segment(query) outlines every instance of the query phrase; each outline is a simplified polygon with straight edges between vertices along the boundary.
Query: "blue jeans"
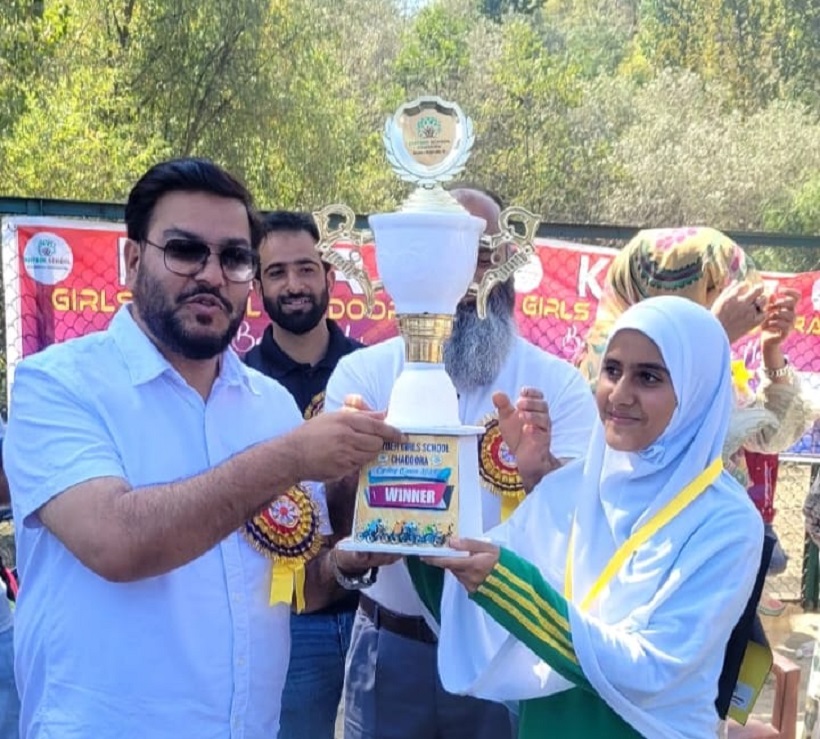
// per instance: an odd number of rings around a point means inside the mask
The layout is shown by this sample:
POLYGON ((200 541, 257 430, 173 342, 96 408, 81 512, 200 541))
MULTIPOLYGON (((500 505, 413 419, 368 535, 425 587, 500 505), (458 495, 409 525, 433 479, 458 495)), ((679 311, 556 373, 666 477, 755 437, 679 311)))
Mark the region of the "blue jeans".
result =
POLYGON ((517 723, 505 705, 446 692, 440 682, 437 663, 437 645, 410 640, 384 629, 378 629, 368 617, 359 610, 354 624, 345 695, 344 739, 513 739, 517 723))
MULTIPOLYGON (((20 705, 14 675, 13 636, 13 628, 0 633, 0 739, 17 739, 19 727, 19 715, 20 705)), ((5 597, 1 593, 0 597, 5 597)))
POLYGON ((349 611, 336 614, 304 614, 291 616, 291 656, 282 700, 279 739, 334 739, 336 719, 344 683, 346 654, 349 648, 354 612, 349 611))

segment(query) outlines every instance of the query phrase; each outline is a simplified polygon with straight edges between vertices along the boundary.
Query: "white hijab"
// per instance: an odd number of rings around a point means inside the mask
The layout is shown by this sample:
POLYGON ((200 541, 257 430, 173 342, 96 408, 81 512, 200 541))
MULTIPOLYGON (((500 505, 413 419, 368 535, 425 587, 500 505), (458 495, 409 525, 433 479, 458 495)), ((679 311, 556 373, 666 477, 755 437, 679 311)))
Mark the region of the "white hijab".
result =
MULTIPOLYGON (((573 598, 568 610, 573 642, 583 673, 605 702, 639 732, 648 737, 705 737, 716 733, 717 719, 714 704, 726 643, 749 598, 760 559, 763 524, 745 492, 726 471, 702 494, 633 555, 585 613, 578 606, 619 546, 720 456, 732 409, 729 344, 721 326, 707 310, 686 299, 666 296, 648 299, 628 309, 614 325, 610 338, 626 328, 639 331, 655 342, 669 371, 678 404, 667 428, 653 444, 639 453, 618 452, 606 446, 603 427, 596 425, 586 457, 546 477, 508 521, 487 534, 488 538, 536 565, 547 582, 562 595, 570 527, 575 519, 573 598)), ((446 689, 496 700, 522 700, 549 695, 572 686, 466 597, 466 592, 448 572, 443 599, 438 668, 446 689)))

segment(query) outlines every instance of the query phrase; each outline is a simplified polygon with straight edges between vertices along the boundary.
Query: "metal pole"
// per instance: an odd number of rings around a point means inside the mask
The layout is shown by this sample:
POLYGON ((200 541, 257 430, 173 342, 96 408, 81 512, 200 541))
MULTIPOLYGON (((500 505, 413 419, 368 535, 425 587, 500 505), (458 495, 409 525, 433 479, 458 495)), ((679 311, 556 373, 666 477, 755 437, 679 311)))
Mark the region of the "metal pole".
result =
MULTIPOLYGON (((804 545, 802 579, 801 594, 802 606, 805 611, 817 612, 820 605, 820 564, 818 560, 818 548, 808 535, 804 532, 804 545)), ((811 464, 811 483, 814 484, 820 471, 820 464, 811 464)))

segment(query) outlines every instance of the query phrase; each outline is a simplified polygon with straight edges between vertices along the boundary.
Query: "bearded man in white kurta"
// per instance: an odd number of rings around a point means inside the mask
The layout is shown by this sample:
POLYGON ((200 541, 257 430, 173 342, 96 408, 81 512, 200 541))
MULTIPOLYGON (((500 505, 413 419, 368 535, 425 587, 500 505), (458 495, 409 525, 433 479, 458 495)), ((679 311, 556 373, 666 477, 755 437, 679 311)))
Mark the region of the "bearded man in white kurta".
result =
MULTIPOLYGON (((488 318, 478 319, 474 299, 465 297, 459 305, 452 336, 445 348, 445 367, 458 392, 461 423, 485 426, 478 453, 482 485, 483 527, 489 531, 525 497, 526 490, 545 474, 584 453, 597 415, 587 383, 569 363, 550 355, 518 336, 514 318, 515 293, 511 282, 495 288, 488 302, 488 318), (509 398, 520 396, 519 408, 546 404, 541 469, 519 471, 516 458, 502 442, 495 403, 501 403, 502 413, 511 411, 509 398)), ((379 569, 377 581, 362 592, 348 656, 345 704, 345 739, 505 739, 514 735, 506 706, 444 691, 439 680, 436 663, 436 627, 415 592, 403 560, 379 569)), ((386 409, 394 383, 405 363, 404 341, 400 337, 364 349, 342 359, 327 385, 326 408, 331 411, 343 406, 348 395, 359 395, 364 407, 386 409)), ((487 221, 486 233, 497 233, 500 205, 486 193, 464 189, 452 193, 467 211, 487 221)), ((337 550, 337 563, 343 575, 357 576, 355 555, 337 550)), ((489 250, 480 249, 476 275, 478 281, 491 263, 489 250)))

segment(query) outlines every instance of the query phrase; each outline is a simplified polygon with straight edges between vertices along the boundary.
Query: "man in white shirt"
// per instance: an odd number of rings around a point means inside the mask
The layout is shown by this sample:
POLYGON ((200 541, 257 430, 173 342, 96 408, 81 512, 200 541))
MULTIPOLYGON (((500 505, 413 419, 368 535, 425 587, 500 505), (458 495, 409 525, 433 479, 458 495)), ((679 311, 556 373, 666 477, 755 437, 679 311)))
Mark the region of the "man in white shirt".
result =
MULTIPOLYGON (((460 303, 452 336, 445 349, 445 365, 458 393, 461 422, 487 428, 479 449, 484 530, 500 522, 503 494, 515 499, 562 462, 583 454, 597 416, 587 382, 569 363, 548 354, 518 336, 514 319, 514 289, 510 282, 495 289, 489 299, 489 316, 483 321, 476 316, 475 301, 466 297, 460 303), (505 413, 510 411, 509 398, 523 394, 517 405, 534 409, 543 394, 550 413, 542 431, 543 447, 535 468, 516 470, 516 463, 499 437, 498 415, 493 396, 498 390, 506 396, 494 396, 505 413)), ((403 562, 380 567, 376 582, 362 591, 348 658, 345 707, 345 739, 504 739, 512 733, 507 707, 470 697, 450 695, 444 691, 436 673, 436 639, 403 562)), ((384 410, 404 360, 404 342, 400 337, 353 353, 340 361, 327 387, 326 408, 332 411, 342 406, 350 395, 358 396, 362 407, 384 410)), ((486 233, 497 233, 500 204, 485 192, 469 189, 453 190, 453 195, 469 212, 487 221, 486 233)), ((336 550, 335 559, 342 578, 362 576, 363 556, 336 550)), ((490 251, 480 248, 476 279, 490 266, 490 251)), ((351 493, 339 486, 328 492, 329 499, 351 493)), ((365 564, 384 564, 371 554, 365 564)))
POLYGON ((244 366, 228 346, 243 318, 257 262, 258 230, 249 192, 225 171, 204 159, 180 159, 155 165, 133 187, 126 206, 127 243, 124 256, 133 303, 120 309, 107 330, 49 348, 23 361, 15 373, 5 456, 17 528, 17 559, 22 584, 16 612, 16 674, 22 702, 20 727, 23 739, 185 737, 200 739, 271 739, 277 735, 280 697, 289 659, 289 604, 270 605, 272 562, 251 545, 244 523, 303 480, 328 481, 359 467, 399 434, 372 414, 328 413, 304 423, 291 395, 277 383, 244 366))
MULTIPOLYGON (((18 735, 19 709, 20 705, 14 675, 13 624, 13 615, 9 598, 4 582, 0 579, 0 739, 16 739, 18 735)), ((0 418, 0 509, 5 509, 10 503, 9 488, 2 461, 3 457, 2 448, 5 431, 5 425, 0 418)), ((7 563, 0 562, 0 567, 7 563)))
MULTIPOLYGON (((334 268, 322 261, 316 249, 319 233, 313 217, 306 213, 274 210, 262 219, 259 273, 255 286, 271 321, 258 344, 244 356, 245 363, 283 385, 291 394, 304 417, 309 419, 321 411, 327 382, 339 358, 364 346, 343 333, 337 323, 326 316, 335 281, 334 268)), ((358 601, 356 593, 341 589, 333 578, 321 584, 315 577, 332 550, 333 539, 328 536, 319 552, 306 567, 306 586, 326 592, 326 603, 315 597, 317 610, 292 615, 290 664, 282 698, 279 739, 333 739, 344 680, 346 654, 358 601)), ((328 511, 328 533, 340 525, 328 511)))

